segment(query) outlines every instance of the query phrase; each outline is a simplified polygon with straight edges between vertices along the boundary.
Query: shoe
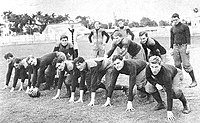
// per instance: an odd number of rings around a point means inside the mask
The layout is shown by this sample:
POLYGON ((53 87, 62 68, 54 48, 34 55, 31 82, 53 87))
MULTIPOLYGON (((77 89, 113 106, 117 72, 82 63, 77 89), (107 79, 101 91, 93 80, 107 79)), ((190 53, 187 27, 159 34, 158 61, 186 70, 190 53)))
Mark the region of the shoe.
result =
POLYGON ((124 92, 127 97, 128 95, 128 87, 124 86, 123 87, 123 92, 124 92))
POLYGON ((8 86, 6 85, 2 88, 3 90, 8 88, 8 86))
POLYGON ((187 114, 189 114, 191 111, 189 104, 186 104, 186 107, 185 105, 182 111, 182 113, 187 114))
POLYGON ((41 89, 41 91, 48 90, 50 90, 50 86, 45 85, 44 88, 41 89))
POLYGON ((162 103, 158 103, 153 109, 155 111, 161 110, 162 109, 166 109, 165 104, 163 101, 162 103))
POLYGON ((190 88, 197 86, 197 82, 196 81, 192 81, 193 82, 189 85, 189 89, 190 88))
POLYGON ((69 92, 67 92, 64 97, 66 98, 70 98, 71 97, 71 93, 69 92))
POLYGON ((154 99, 152 95, 148 94, 147 95, 147 102, 146 100, 145 104, 149 104, 155 101, 154 100, 154 99))
POLYGON ((14 87, 12 87, 10 91, 11 92, 15 91, 14 90, 14 87))

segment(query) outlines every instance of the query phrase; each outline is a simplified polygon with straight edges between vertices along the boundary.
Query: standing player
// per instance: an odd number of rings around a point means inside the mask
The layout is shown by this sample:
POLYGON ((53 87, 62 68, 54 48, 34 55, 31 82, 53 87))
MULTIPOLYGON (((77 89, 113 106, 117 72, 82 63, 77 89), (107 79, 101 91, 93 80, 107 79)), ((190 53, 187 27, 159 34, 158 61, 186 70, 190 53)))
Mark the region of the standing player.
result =
POLYGON ((123 35, 124 39, 125 37, 128 38, 130 34, 131 38, 129 38, 133 41, 135 36, 134 35, 129 28, 128 28, 124 25, 124 21, 121 19, 119 19, 118 22, 118 27, 120 27, 116 30, 114 31, 118 31, 123 35))
POLYGON ((134 109, 132 105, 133 97, 134 97, 136 93, 133 93, 133 89, 136 84, 137 88, 137 89, 146 94, 147 94, 147 97, 148 103, 151 103, 150 99, 150 95, 144 90, 149 89, 149 88, 146 83, 147 83, 145 74, 146 62, 141 60, 128 59, 124 60, 123 61, 123 57, 119 55, 114 55, 112 59, 113 63, 113 64, 115 68, 113 71, 111 84, 109 88, 108 89, 108 94, 106 104, 105 102, 104 106, 109 106, 111 105, 110 100, 119 74, 122 74, 129 75, 129 83, 128 96, 127 111, 133 111, 134 109))
POLYGON ((26 93, 28 91, 31 86, 31 78, 32 70, 31 66, 26 63, 26 58, 20 58, 22 59, 17 58, 14 60, 15 74, 13 80, 13 87, 11 88, 11 92, 14 91, 14 87, 15 88, 19 78, 20 80, 21 78, 21 84, 19 90, 19 91, 23 90, 23 86, 25 79, 28 79, 28 85, 26 93))
POLYGON ((79 53, 78 48, 78 43, 77 42, 78 38, 79 38, 85 34, 81 33, 79 32, 81 31, 77 31, 79 30, 74 27, 74 22, 75 21, 71 20, 69 22, 69 28, 67 29, 67 33, 69 40, 70 43, 73 44, 74 50, 73 59, 77 57, 78 57, 78 51, 79 53))
POLYGON ((139 35, 141 42, 139 43, 141 43, 143 48, 145 52, 146 58, 148 61, 149 57, 150 57, 154 55, 159 56, 162 58, 163 62, 167 61, 166 60, 166 49, 162 46, 161 46, 159 42, 152 38, 148 36, 148 33, 144 31, 143 31, 139 33, 139 35), (148 48, 150 51, 149 56, 148 53, 148 48))
POLYGON ((173 55, 174 63, 177 68, 182 69, 182 67, 181 62, 183 65, 183 67, 186 72, 189 73, 190 76, 192 80, 192 82, 189 86, 189 87, 193 87, 197 86, 197 82, 194 75, 193 69, 191 65, 189 60, 189 56, 190 52, 189 53, 191 41, 190 40, 190 31, 188 26, 184 24, 183 25, 180 21, 179 15, 176 13, 175 12, 172 16, 172 19, 173 25, 170 31, 170 47, 173 51, 173 55))
POLYGON ((190 111, 190 109, 187 101, 182 91, 179 87, 180 81, 181 83, 182 72, 175 67, 171 65, 165 64, 161 64, 161 58, 157 56, 151 56, 149 60, 149 64, 146 69, 146 75, 147 81, 151 83, 151 87, 152 85, 154 88, 154 89, 147 91, 152 94, 154 98, 158 103, 154 108, 154 110, 160 110, 165 108, 164 102, 162 100, 158 91, 159 90, 163 89, 163 85, 165 88, 165 90, 167 94, 167 116, 168 120, 173 120, 175 119, 173 114, 172 111, 173 99, 178 99, 182 102, 183 106, 184 107, 182 111, 184 114, 188 114, 190 111))
POLYGON ((94 58, 99 57, 103 57, 105 53, 105 43, 107 43, 109 40, 109 35, 101 28, 100 27, 100 23, 101 22, 98 21, 94 22, 94 26, 96 28, 92 30, 88 38, 89 38, 90 43, 93 45, 92 57, 94 58), (106 36, 106 38, 107 38, 105 42, 104 42, 103 37, 106 36), (92 38, 93 36, 93 40, 92 38))
POLYGON ((73 45, 69 42, 68 37, 67 35, 61 35, 59 44, 55 44, 57 45, 55 46, 53 51, 56 52, 54 51, 63 52, 64 53, 67 59, 72 59, 74 54, 74 49, 73 45))

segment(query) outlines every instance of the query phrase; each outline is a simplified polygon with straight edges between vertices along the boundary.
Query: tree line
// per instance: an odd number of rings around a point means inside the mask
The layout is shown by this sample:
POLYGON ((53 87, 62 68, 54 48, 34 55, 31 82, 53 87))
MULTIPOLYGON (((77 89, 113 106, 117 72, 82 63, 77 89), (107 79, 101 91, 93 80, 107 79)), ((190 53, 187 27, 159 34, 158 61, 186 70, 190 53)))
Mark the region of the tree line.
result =
MULTIPOLYGON (((32 34, 35 32, 37 32, 42 33, 48 24, 56 24, 64 22, 70 20, 70 18, 69 14, 61 15, 55 15, 55 13, 49 14, 45 14, 40 11, 36 12, 35 14, 29 15, 27 13, 23 14, 16 14, 10 11, 4 11, 2 17, 3 15, 3 19, 7 22, 9 22, 9 29, 17 34, 32 34)), ((166 26, 170 25, 170 23, 166 21, 162 20, 157 24, 157 22, 148 18, 149 17, 144 17, 139 21, 141 22, 134 22, 136 21, 129 22, 129 20, 127 19, 123 19, 125 23, 125 25, 131 27, 129 28, 136 27, 143 27, 150 26, 148 27, 161 26, 166 26)), ((93 28, 93 24, 89 16, 78 16, 74 19, 78 20, 78 22, 83 24, 85 27, 90 29, 93 28)), ((114 23, 111 22, 106 24, 102 24, 102 27, 108 29, 114 28, 113 25, 117 25, 117 20, 116 18, 114 23)))

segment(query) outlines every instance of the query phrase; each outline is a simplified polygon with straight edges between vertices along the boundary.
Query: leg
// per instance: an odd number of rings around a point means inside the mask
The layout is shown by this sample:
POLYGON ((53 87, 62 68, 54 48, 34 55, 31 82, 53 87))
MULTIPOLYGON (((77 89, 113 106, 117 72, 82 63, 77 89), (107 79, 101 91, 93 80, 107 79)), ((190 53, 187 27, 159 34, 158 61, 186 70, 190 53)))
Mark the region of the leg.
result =
POLYGON ((181 64, 182 62, 180 53, 179 48, 180 50, 179 46, 174 46, 173 51, 173 55, 174 63, 175 67, 176 67, 182 70, 182 65, 181 64))

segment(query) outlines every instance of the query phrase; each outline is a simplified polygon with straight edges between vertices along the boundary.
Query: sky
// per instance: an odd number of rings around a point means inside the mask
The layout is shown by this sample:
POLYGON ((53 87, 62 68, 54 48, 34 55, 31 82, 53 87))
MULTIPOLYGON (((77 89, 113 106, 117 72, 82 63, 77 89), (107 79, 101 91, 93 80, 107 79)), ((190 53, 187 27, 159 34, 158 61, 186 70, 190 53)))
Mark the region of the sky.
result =
POLYGON ((157 21, 164 20, 168 21, 173 13, 179 13, 180 18, 190 18, 194 16, 193 9, 197 7, 200 11, 200 0, 2 0, 0 6, 0 15, 2 15, 3 11, 7 11, 9 10, 17 14, 22 14, 26 13, 31 14, 35 13, 38 11, 42 11, 45 15, 46 13, 50 14, 54 13, 57 15, 61 15, 68 14, 73 20, 77 15, 85 16, 89 16, 93 19, 98 20, 102 22, 113 22, 115 15, 117 19, 122 18, 130 19, 128 20, 133 21, 139 22, 142 17, 147 17, 153 20, 157 21))

